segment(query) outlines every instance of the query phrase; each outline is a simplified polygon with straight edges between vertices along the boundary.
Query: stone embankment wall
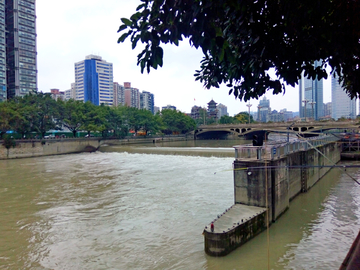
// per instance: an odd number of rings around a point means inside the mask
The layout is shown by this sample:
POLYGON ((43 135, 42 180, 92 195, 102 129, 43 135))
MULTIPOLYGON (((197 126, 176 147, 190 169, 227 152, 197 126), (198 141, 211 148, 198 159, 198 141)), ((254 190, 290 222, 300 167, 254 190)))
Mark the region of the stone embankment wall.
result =
POLYGON ((100 144, 99 140, 86 140, 82 139, 62 140, 53 140, 47 140, 39 141, 41 140, 31 141, 16 141, 16 146, 11 148, 7 149, 2 145, 0 147, 0 159, 6 159, 23 158, 54 155, 64 154, 96 151, 99 148, 100 144))
POLYGON ((179 136, 167 136, 169 137, 151 138, 142 138, 116 139, 89 138, 69 139, 57 139, 35 140, 31 141, 27 140, 16 140, 16 146, 8 149, 4 148, 3 141, 0 141, 0 159, 7 159, 24 158, 55 155, 88 152, 92 152, 98 150, 103 145, 123 145, 128 144, 151 143, 162 141, 190 140, 193 137, 179 136))

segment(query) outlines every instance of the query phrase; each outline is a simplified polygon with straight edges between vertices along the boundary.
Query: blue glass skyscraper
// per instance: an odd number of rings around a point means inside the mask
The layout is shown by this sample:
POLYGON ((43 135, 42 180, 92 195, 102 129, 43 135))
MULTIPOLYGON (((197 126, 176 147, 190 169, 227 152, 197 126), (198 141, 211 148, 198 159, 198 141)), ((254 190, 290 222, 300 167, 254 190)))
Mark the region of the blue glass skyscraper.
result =
MULTIPOLYGON (((313 119, 318 120, 324 116, 323 99, 323 79, 320 80, 316 79, 314 80, 306 78, 302 74, 302 77, 299 81, 299 111, 300 117, 311 118, 315 118, 313 119)), ((314 66, 317 67, 321 65, 319 61, 315 61, 314 66)))
POLYGON ((338 81, 338 76, 333 77, 332 75, 331 77, 331 81, 332 101, 332 115, 331 117, 336 120, 342 117, 354 119, 356 116, 356 99, 351 99, 343 89, 338 81))

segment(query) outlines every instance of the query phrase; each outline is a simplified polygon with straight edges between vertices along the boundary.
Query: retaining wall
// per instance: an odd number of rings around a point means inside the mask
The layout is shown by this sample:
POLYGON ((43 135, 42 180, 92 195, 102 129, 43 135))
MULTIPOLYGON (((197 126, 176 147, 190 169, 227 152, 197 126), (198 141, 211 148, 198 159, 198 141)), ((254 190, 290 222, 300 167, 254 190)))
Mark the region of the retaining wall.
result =
POLYGON ((264 207, 266 206, 266 188, 267 186, 268 203, 270 216, 274 222, 289 206, 291 200, 301 192, 305 192, 309 189, 331 169, 331 165, 335 164, 341 159, 341 144, 334 142, 319 146, 315 149, 311 149, 292 153, 280 158, 268 161, 260 160, 253 161, 239 160, 234 160, 234 181, 235 203, 264 207))
POLYGON ((0 147, 0 159, 5 159, 24 158, 33 157, 54 155, 75 153, 96 151, 100 145, 100 140, 86 140, 82 139, 62 140, 57 140, 53 140, 33 141, 16 141, 16 146, 11 148, 7 149, 2 145, 0 147))
MULTIPOLYGON (((254 206, 267 209, 269 213, 269 225, 277 220, 290 206, 290 201, 297 195, 302 192, 306 192, 330 170, 332 165, 336 164, 341 159, 341 144, 337 142, 329 142, 323 145, 319 145, 315 148, 289 153, 270 160, 248 159, 236 159, 233 164, 234 170, 234 189, 235 205, 254 206)), ((205 250, 207 254, 214 256, 222 256, 226 255, 252 238, 266 228, 265 211, 260 214, 256 214, 244 223, 239 224, 230 230, 215 234, 206 228, 204 232, 205 240, 205 250)), ((227 224, 231 229, 232 224, 227 224)))
POLYGON ((0 160, 3 159, 26 158, 33 157, 75 153, 88 152, 92 152, 98 150, 103 145, 124 145, 129 144, 152 143, 163 141, 170 141, 189 140, 193 139, 193 136, 168 136, 164 137, 150 137, 152 138, 144 137, 137 137, 125 139, 109 139, 95 138, 63 139, 57 139, 35 140, 32 141, 28 140, 16 140, 16 146, 6 149, 3 145, 3 141, 0 141, 0 160))

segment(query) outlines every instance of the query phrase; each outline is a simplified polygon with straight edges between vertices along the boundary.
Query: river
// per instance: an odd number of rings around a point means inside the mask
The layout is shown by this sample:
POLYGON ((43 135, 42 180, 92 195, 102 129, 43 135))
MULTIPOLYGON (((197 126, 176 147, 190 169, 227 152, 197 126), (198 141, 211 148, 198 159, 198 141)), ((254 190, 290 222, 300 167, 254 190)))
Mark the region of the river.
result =
MULTIPOLYGON (((204 227, 219 214, 233 204, 234 198, 232 164, 234 157, 233 146, 240 141, 191 141, 174 143, 111 147, 104 147, 99 152, 25 159, 0 161, 0 269, 216 269, 338 269, 360 228, 360 187, 344 172, 334 168, 307 193, 299 195, 290 203, 290 209, 269 229, 270 239, 268 245, 266 231, 226 257, 216 258, 205 255, 202 232, 204 227)), ((349 168, 346 172, 358 180, 360 173, 359 168, 349 168)), ((341 164, 358 164, 353 161, 341 164)))

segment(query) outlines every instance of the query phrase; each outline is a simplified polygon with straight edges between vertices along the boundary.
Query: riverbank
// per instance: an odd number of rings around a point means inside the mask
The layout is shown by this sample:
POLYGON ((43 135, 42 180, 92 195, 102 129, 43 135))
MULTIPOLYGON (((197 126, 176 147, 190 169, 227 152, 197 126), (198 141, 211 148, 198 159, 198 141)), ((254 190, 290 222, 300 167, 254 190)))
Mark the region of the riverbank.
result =
POLYGON ((102 146, 120 145, 139 144, 147 143, 166 142, 176 141, 193 140, 193 136, 189 135, 185 135, 181 136, 174 136, 152 137, 131 137, 123 139, 115 139, 95 137, 96 138, 66 138, 56 139, 34 140, 15 140, 15 146, 7 149, 4 145, 3 141, 0 141, 0 160, 23 158, 69 154, 88 152, 93 152, 97 150, 102 146))

